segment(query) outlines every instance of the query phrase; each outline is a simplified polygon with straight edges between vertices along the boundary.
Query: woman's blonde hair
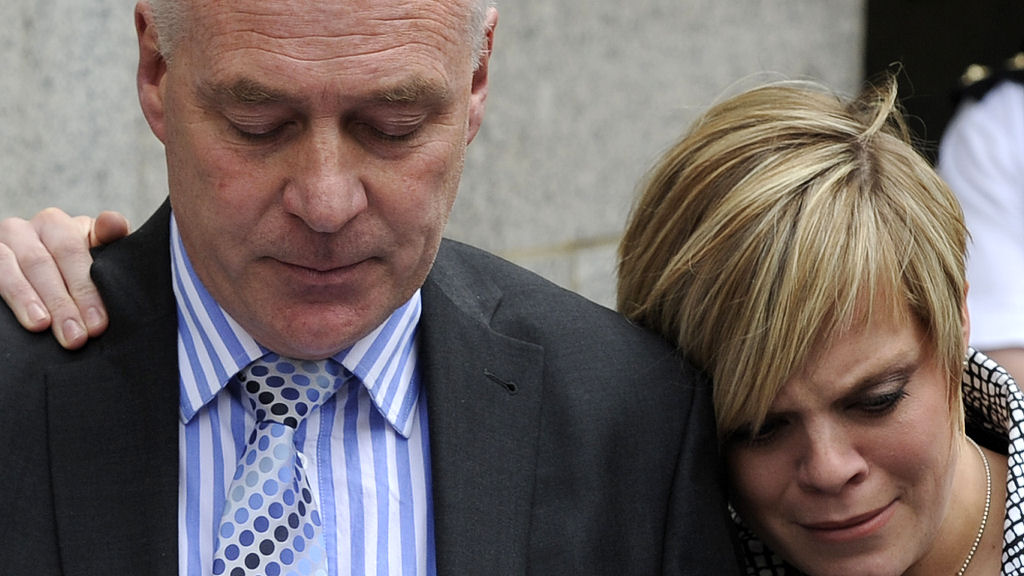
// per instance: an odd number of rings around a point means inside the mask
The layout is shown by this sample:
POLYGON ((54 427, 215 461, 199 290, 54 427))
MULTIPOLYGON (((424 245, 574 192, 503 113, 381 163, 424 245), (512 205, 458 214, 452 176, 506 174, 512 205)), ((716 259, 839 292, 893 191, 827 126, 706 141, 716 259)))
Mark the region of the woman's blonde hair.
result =
POLYGON ((618 307, 630 318, 663 334, 713 378, 715 408, 721 440, 743 427, 759 428, 780 388, 807 361, 817 338, 826 340, 877 312, 907 315, 920 323, 950 379, 950 409, 962 413, 959 386, 964 350, 961 315, 965 294, 964 262, 966 231, 958 202, 927 161, 915 151, 896 103, 896 82, 892 78, 849 103, 820 87, 785 82, 756 88, 712 107, 650 172, 620 246, 618 307))

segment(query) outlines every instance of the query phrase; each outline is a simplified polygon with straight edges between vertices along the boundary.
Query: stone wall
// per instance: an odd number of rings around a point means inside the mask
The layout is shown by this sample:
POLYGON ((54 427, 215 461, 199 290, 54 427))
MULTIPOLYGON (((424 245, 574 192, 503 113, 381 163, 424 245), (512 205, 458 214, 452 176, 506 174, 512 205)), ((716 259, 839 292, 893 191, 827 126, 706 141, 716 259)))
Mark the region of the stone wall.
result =
MULTIPOLYGON (((462 189, 449 226, 448 235, 495 251, 595 300, 610 305, 614 299, 614 250, 639 180, 648 167, 702 109, 720 97, 765 79, 806 78, 823 81, 844 92, 854 92, 861 81, 865 22, 864 0, 642 0, 622 1, 506 0, 499 2, 500 17, 491 69, 491 90, 483 130, 470 148, 462 189)), ((121 209, 139 225, 166 194, 162 150, 138 111, 134 80, 136 53, 131 0, 51 0, 47 2, 5 2, 0 9, 0 171, 0 215, 27 215, 52 204, 74 213, 94 213, 103 207, 121 209)))

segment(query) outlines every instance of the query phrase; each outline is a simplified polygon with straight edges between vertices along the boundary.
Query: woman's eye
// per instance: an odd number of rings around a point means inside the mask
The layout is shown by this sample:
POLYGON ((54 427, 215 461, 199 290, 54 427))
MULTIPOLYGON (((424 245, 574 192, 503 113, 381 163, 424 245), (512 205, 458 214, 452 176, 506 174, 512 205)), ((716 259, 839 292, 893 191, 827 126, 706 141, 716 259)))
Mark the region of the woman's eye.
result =
POLYGON ((893 411, 907 395, 905 385, 901 385, 898 389, 888 392, 870 396, 858 402, 856 407, 865 413, 872 415, 883 415, 893 411))
POLYGON ((768 420, 750 437, 750 443, 756 445, 766 444, 772 440, 777 436, 784 425, 783 422, 776 420, 768 420))
POLYGON ((748 427, 741 428, 731 435, 731 439, 733 442, 751 447, 758 447, 769 443, 777 437, 782 431, 786 424, 785 420, 768 418, 755 432, 748 427))

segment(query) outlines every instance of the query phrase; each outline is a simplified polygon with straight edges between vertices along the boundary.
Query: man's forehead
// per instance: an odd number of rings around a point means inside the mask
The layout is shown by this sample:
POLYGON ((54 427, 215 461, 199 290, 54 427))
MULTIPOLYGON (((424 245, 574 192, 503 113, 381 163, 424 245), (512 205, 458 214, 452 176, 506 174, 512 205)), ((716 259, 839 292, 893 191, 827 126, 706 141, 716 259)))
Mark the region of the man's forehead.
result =
MULTIPOLYGON (((433 0, 375 0, 371 2, 348 2, 336 0, 297 2, 293 0, 270 1, 234 0, 230 2, 210 2, 194 13, 183 51, 190 53, 193 73, 230 85, 245 75, 254 79, 273 78, 295 81, 304 78, 340 84, 362 83, 369 76, 395 86, 392 97, 398 100, 424 96, 425 89, 423 80, 406 81, 401 76, 450 81, 472 66, 472 46, 467 33, 469 20, 468 1, 444 2, 433 0), (291 12, 283 9, 287 5, 295 5, 291 12)), ((241 95, 252 90, 235 90, 241 95)), ((372 87, 382 91, 386 85, 372 87)))
POLYGON ((478 0, 234 0, 227 2, 202 0, 193 3, 191 24, 198 28, 205 28, 211 39, 248 33, 261 36, 270 43, 292 40, 302 40, 328 42, 345 39, 370 47, 375 44, 393 42, 398 38, 404 43, 429 40, 418 35, 438 34, 455 43, 464 39, 472 3, 478 0))
POLYGON ((210 102, 248 104, 283 103, 301 106, 316 102, 363 101, 394 103, 441 101, 450 98, 452 90, 472 67, 472 51, 466 35, 471 0, 440 1, 436 0, 328 0, 299 2, 295 0, 234 0, 230 2, 201 2, 192 19, 202 21, 190 31, 188 75, 200 96, 210 102))

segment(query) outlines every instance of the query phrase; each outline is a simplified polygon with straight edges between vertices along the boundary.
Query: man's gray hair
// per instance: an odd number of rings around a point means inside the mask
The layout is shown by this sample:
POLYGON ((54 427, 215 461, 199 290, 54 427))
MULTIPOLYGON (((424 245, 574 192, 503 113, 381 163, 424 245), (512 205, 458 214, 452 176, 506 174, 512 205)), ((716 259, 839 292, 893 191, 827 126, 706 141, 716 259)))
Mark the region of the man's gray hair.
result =
MULTIPOLYGON (((159 39, 159 49, 162 56, 169 62, 172 58, 175 47, 183 36, 188 27, 187 0, 150 0, 153 16, 159 39)), ((486 45, 485 27, 488 9, 495 4, 493 0, 473 0, 469 17, 465 31, 468 36, 473 42, 473 51, 474 69, 479 64, 480 56, 486 45)))
POLYGON ((473 42, 473 47, 472 56, 474 64, 474 72, 479 67, 481 54, 486 49, 486 21, 488 10, 495 4, 494 0, 473 0, 470 17, 467 26, 466 32, 468 36, 473 42))

